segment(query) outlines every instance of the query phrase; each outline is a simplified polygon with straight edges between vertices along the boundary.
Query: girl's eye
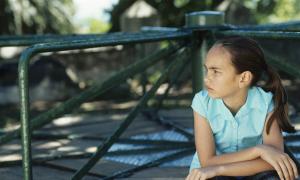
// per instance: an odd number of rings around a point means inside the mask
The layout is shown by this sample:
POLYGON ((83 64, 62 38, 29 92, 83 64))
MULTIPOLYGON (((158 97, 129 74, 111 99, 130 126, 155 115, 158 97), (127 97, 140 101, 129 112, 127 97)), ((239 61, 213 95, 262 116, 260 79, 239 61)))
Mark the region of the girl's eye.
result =
POLYGON ((213 72, 214 74, 219 73, 218 71, 214 70, 213 72))

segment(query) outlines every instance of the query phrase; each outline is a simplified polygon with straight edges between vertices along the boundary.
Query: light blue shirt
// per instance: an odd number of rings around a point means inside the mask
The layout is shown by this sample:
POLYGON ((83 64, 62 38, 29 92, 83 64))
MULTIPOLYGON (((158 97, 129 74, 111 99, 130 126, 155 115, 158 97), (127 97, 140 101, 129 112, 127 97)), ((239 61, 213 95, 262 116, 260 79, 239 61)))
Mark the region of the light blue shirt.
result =
MULTIPOLYGON (((267 114, 272 111, 274 107, 274 103, 272 99, 273 95, 271 92, 265 92, 262 88, 254 86, 254 87, 249 88, 247 98, 245 103, 234 116, 225 105, 222 99, 215 99, 208 96, 208 92, 205 90, 200 91, 194 96, 191 107, 196 112, 200 115, 206 118, 212 130, 215 142, 216 152, 217 155, 233 152, 236 152, 262 143, 264 125, 267 114)), ((202 167, 201 166, 196 152, 191 163, 190 169, 202 167)))

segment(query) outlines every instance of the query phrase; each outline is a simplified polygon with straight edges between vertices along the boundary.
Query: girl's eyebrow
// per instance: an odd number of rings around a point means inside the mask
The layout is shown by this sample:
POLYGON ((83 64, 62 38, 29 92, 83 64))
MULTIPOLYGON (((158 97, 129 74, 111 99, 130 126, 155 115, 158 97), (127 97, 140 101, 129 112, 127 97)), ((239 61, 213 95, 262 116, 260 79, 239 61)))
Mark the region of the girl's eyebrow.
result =
POLYGON ((208 67, 204 64, 203 66, 207 69, 221 69, 221 68, 213 66, 206 68, 208 67))

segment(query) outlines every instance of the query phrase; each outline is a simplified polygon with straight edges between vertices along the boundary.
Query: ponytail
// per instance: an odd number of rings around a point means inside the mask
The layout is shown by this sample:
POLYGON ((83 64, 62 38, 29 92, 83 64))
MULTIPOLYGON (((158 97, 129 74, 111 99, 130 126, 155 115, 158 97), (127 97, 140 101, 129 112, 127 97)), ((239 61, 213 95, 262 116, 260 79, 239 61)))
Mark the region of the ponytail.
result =
POLYGON ((288 117, 288 110, 287 95, 283 86, 281 82, 279 74, 276 71, 266 64, 265 69, 266 72, 268 76, 268 80, 264 88, 266 91, 270 91, 273 93, 274 111, 269 120, 266 127, 267 133, 268 134, 270 130, 270 128, 274 120, 276 119, 279 126, 281 130, 291 133, 291 132, 295 132, 295 129, 291 124, 288 117))

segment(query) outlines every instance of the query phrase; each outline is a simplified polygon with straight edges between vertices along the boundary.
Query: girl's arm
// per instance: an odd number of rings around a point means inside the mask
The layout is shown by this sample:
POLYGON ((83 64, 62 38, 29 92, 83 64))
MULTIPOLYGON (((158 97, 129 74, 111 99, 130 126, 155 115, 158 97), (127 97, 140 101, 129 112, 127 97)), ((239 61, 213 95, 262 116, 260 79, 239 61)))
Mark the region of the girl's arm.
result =
MULTIPOLYGON (((207 163, 203 166, 211 166, 217 168, 217 175, 236 176, 243 176, 252 175, 263 171, 275 169, 281 178, 290 176, 292 180, 292 177, 297 177, 298 175, 297 169, 294 162, 290 158, 288 155, 283 152, 283 138, 279 127, 276 120, 271 125, 269 134, 266 133, 266 125, 264 128, 263 135, 263 139, 264 145, 259 145, 255 147, 246 149, 238 152, 216 156, 210 152, 214 151, 214 143, 210 142, 213 138, 212 133, 210 127, 205 118, 202 117, 195 113, 195 121, 196 119, 195 125, 198 124, 195 129, 196 133, 195 136, 200 135, 203 137, 208 136, 209 141, 207 143, 207 147, 211 150, 206 152, 207 154, 203 153, 203 144, 197 147, 197 151, 201 156, 200 162, 207 163), (202 128, 200 128, 202 132, 199 132, 199 122, 202 128), (210 158, 207 158, 207 155, 210 155, 210 158), (201 157, 204 154, 205 158, 201 157), (208 128, 207 132, 204 131, 208 128), (201 150, 198 152, 198 148, 201 150), (208 163, 204 162, 208 160, 208 163), (247 151, 249 153, 247 156, 247 151)), ((266 123, 268 121, 271 113, 267 117, 266 123)), ((198 141, 196 137, 196 147, 198 141)))
MULTIPOLYGON (((241 176, 245 176, 252 175, 256 173, 268 170, 274 170, 274 167, 259 157, 258 159, 247 161, 228 164, 219 166, 220 172, 219 170, 220 175, 241 176)), ((265 123, 263 133, 263 144, 265 145, 260 145, 255 147, 257 151, 257 154, 262 155, 264 151, 262 150, 266 150, 267 146, 263 146, 268 145, 275 148, 279 151, 278 153, 282 152, 283 154, 284 149, 283 142, 283 138, 279 127, 276 120, 274 122, 270 128, 269 134, 266 133, 266 125, 271 115, 271 112, 267 117, 265 123)), ((276 151, 275 149, 271 149, 271 150, 275 150, 276 151)))
POLYGON ((264 145, 257 146, 259 155, 260 153, 261 158, 255 160, 233 163, 222 165, 217 166, 217 175, 234 176, 247 176, 258 172, 275 169, 282 180, 283 178, 288 179, 293 179, 298 176, 297 168, 295 164, 288 155, 284 153, 283 138, 280 129, 276 120, 272 124, 270 128, 269 134, 266 133, 266 125, 271 115, 271 112, 267 117, 267 119, 264 127, 263 136, 263 141, 264 145))
POLYGON ((269 170, 274 170, 274 168, 268 163, 260 158, 258 158, 258 159, 240 162, 225 164, 216 166, 217 171, 216 176, 248 176, 256 174, 260 172, 266 171, 269 170))

